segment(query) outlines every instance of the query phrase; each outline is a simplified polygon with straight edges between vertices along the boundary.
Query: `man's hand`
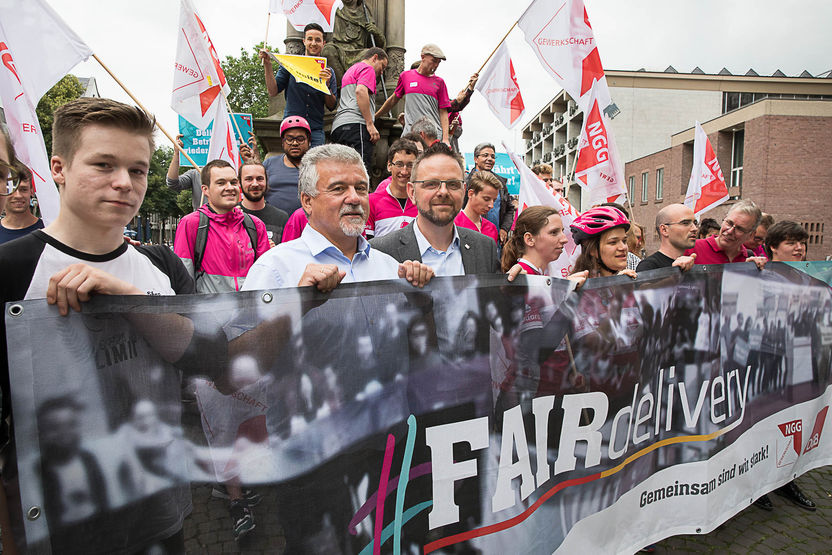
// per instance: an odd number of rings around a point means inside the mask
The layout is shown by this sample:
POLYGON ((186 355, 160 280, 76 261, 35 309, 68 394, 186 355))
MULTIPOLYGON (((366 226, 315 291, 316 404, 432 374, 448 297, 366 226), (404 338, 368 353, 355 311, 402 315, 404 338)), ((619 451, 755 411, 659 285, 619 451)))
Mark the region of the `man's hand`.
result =
POLYGON ((132 285, 110 274, 82 263, 76 263, 56 273, 50 278, 46 295, 48 304, 57 304, 59 312, 62 316, 68 315, 69 307, 80 313, 81 303, 89 300, 92 294, 121 295, 144 295, 143 291, 132 285))
POLYGON ((505 243, 508 233, 506 230, 500 228, 499 233, 499 237, 500 243, 505 243))
POLYGON ((406 261, 399 265, 398 274, 398 278, 404 278, 414 286, 421 288, 431 280, 434 276, 434 272, 432 268, 420 262, 414 261, 406 261))
POLYGON ((332 76, 332 70, 328 67, 326 67, 321 70, 319 74, 319 78, 320 78, 325 82, 323 83, 328 83, 328 82, 332 76))
POLYGON ((184 135, 180 133, 176 135, 176 142, 179 148, 182 149, 184 148, 184 144, 183 139, 184 135))
POLYGON ((683 272, 691 269, 694 265, 696 257, 696 253, 694 253, 689 256, 681 256, 675 259, 671 266, 675 267, 679 267, 683 272))
POLYGON ((272 63, 270 54, 267 50, 263 49, 261 49, 258 54, 260 59, 262 60, 264 66, 266 66, 270 68, 272 67, 272 63))
POLYGON ((763 270, 768 260, 766 257, 760 256, 747 257, 746 262, 754 262, 759 270, 763 270))
POLYGON ((574 273, 567 276, 567 279, 576 282, 576 289, 580 289, 587 279, 589 274, 588 269, 583 271, 574 273))
POLYGON ((322 292, 328 292, 334 289, 341 281, 347 273, 338 269, 337 265, 331 264, 324 265, 318 264, 308 264, 305 269, 299 281, 298 286, 316 286, 322 292))
POLYGON ((255 157, 251 148, 248 144, 240 142, 239 147, 239 151, 240 157, 243 162, 247 162, 254 161, 255 157))
POLYGON ((473 91, 477 82, 479 77, 478 73, 474 73, 470 78, 467 87, 468 88, 473 91))
POLYGON ((373 123, 368 123, 367 126, 367 130, 370 136, 370 142, 374 144, 380 139, 380 135, 377 129, 373 123))
POLYGON ((512 282, 518 275, 527 273, 520 264, 516 264, 511 267, 507 273, 507 281, 512 282))

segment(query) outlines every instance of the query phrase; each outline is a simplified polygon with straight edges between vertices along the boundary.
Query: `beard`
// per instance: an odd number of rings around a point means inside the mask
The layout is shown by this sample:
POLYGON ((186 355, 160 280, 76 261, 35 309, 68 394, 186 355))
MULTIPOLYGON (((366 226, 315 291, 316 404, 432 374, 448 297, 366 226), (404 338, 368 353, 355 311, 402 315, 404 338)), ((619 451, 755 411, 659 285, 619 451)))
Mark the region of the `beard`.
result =
POLYGON ((339 212, 339 227, 344 234, 349 237, 358 237, 363 233, 366 222, 366 213, 362 205, 345 205, 347 206, 342 206, 339 212), (354 217, 348 220, 344 220, 343 216, 347 214, 353 214, 361 216, 360 222, 354 221, 354 217))
POLYGON ((458 211, 454 211, 453 213, 446 216, 441 216, 435 212, 432 206, 429 206, 427 210, 423 210, 420 206, 418 209, 420 215, 433 224, 442 227, 451 224, 454 220, 458 211))
POLYGON ((249 191, 243 190, 242 193, 247 200, 251 202, 257 202, 262 199, 265 195, 265 190, 252 193, 247 192, 249 191))

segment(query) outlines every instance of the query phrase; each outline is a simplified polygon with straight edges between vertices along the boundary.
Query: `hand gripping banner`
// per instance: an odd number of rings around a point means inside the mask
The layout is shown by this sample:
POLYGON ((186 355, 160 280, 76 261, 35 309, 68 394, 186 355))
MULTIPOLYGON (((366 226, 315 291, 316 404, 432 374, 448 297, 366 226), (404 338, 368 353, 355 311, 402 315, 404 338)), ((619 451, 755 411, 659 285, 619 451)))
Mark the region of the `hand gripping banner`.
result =
POLYGON ((631 552, 669 535, 710 531, 751 503, 753 499, 832 459, 829 427, 832 291, 828 285, 786 264, 770 263, 761 273, 754 265, 698 266, 683 275, 675 267, 642 273, 636 281, 625 276, 592 279, 576 292, 568 281, 532 275, 509 285, 503 275, 436 278, 422 291, 398 281, 342 285, 327 296, 306 288, 180 297, 97 297, 80 312, 61 317, 41 299, 6 306, 19 484, 29 553, 128 553, 171 539, 183 528, 189 551, 206 551, 230 523, 226 507, 210 496, 211 483, 239 484, 261 494, 250 544, 262 551, 368 553, 476 548, 485 553, 631 552), (182 317, 194 322, 193 338, 171 333, 182 317))

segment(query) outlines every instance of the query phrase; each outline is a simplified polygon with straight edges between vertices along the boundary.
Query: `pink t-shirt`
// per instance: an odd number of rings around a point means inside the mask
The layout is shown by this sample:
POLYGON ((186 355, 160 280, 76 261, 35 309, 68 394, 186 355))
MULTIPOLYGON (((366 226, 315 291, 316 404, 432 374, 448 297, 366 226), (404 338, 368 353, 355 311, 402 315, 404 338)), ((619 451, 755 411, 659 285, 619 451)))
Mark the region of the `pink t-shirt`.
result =
POLYGON ((733 260, 729 260, 724 251, 717 245, 715 236, 696 240, 694 247, 685 251, 684 255, 697 254, 695 264, 721 264, 739 262, 744 262, 750 256, 746 248, 742 246, 740 252, 733 260))
POLYGON ((477 231, 493 239, 499 245, 499 233, 496 226, 485 218, 481 218, 481 230, 468 218, 464 211, 460 211, 453 222, 458 226, 477 231))
POLYGON ((286 242, 299 238, 301 235, 308 222, 307 217, 303 209, 299 208, 293 212, 287 221, 284 228, 281 242, 285 243, 286 242))
POLYGON ((428 117, 436 126, 438 135, 442 132, 439 116, 439 109, 448 109, 451 104, 446 85, 443 79, 435 75, 425 76, 414 69, 405 71, 400 74, 394 94, 399 98, 405 97, 405 121, 402 134, 407 134, 414 122, 424 116, 428 117))
POLYGON ((365 235, 379 237, 406 226, 415 219, 419 211, 409 198, 406 201, 404 208, 390 192, 389 187, 379 188, 369 196, 370 211, 365 228, 365 235))

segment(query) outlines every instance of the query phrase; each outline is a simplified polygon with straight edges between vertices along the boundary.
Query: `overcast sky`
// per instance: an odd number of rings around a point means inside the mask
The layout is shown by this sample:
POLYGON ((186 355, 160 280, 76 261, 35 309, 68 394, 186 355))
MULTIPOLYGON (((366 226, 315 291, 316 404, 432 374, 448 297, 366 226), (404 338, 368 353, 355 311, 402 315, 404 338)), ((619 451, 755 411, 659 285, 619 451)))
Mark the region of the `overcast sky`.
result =
MULTIPOLYGON (((813 76, 832 69, 832 36, 827 28, 832 18, 832 2, 821 0, 786 2, 779 0, 584 0, 605 69, 663 71, 669 64, 684 73, 698 66, 707 73, 717 73, 724 67, 738 75, 751 68, 766 76, 778 69, 793 77, 807 69, 813 76)), ((52 6, 172 134, 177 129, 177 116, 169 107, 179 8, 177 0, 48 0, 52 6)), ((412 0, 406 1, 406 63, 416 60, 423 43, 436 42, 448 57, 436 73, 446 80, 451 97, 458 93, 526 7, 528 1, 412 0)), ((504 141, 511 149, 524 150, 519 131, 561 88, 543 71, 519 29, 514 29, 507 40, 526 107, 526 115, 513 130, 506 130, 491 113, 478 92, 463 113, 462 150, 469 151, 481 140, 504 141)), ((268 0, 193 0, 205 23, 220 57, 239 54, 241 47, 248 49, 265 38, 268 0)), ((71 72, 80 77, 95 76, 101 95, 128 102, 128 98, 94 60, 77 65, 71 72)), ((268 42, 283 49, 286 20, 278 14, 272 15, 268 42)))

